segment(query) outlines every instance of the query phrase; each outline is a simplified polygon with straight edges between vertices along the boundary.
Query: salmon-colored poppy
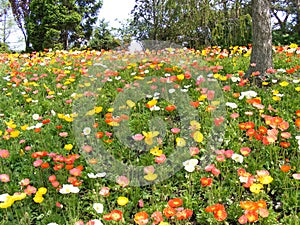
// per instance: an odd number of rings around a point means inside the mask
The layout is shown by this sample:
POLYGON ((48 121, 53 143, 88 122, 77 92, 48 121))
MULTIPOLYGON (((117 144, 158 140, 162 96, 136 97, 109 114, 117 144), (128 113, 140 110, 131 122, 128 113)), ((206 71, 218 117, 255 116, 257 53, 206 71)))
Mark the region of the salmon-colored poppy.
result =
POLYGON ((184 209, 184 210, 177 212, 176 215, 175 214, 177 220, 185 220, 192 216, 193 215, 193 211, 190 209, 184 209))

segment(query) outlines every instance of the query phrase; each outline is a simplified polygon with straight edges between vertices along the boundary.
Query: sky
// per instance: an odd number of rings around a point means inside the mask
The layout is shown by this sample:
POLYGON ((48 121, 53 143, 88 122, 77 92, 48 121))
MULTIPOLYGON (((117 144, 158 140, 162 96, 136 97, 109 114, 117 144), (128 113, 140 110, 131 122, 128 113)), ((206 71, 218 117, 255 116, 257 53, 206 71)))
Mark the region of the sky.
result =
MULTIPOLYGON (((121 27, 121 21, 125 22, 127 20, 126 19, 130 18, 130 13, 132 10, 135 4, 135 0, 103 0, 103 5, 99 12, 99 19, 105 19, 105 22, 108 22, 109 26, 112 27, 117 28, 121 27)), ((23 38, 23 36, 21 32, 17 26, 16 25, 16 30, 10 37, 8 41, 12 43, 11 48, 15 50, 24 50, 25 46, 25 42, 19 42, 17 41, 23 38)))

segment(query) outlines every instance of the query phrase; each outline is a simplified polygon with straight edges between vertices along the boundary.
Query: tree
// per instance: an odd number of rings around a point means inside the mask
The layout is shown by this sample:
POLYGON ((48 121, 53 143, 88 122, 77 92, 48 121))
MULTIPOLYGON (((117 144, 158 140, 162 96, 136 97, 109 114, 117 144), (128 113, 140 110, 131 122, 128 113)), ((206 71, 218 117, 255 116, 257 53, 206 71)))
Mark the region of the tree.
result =
POLYGON ((8 0, 0 0, 0 34, 2 45, 4 45, 4 46, 8 44, 7 41, 11 33, 13 25, 13 19, 11 16, 11 9, 8 0))
POLYGON ((78 47, 84 42, 85 42, 89 41, 92 36, 93 32, 93 27, 96 22, 97 22, 98 18, 98 13, 103 4, 102 5, 102 0, 76 0, 76 5, 79 13, 82 17, 81 23, 80 24, 82 28, 82 32, 81 35, 76 34, 78 33, 73 33, 70 37, 70 43, 73 43, 73 46, 78 47))
POLYGON ((268 68, 272 68, 273 65, 272 60, 272 30, 271 23, 270 4, 270 0, 252 0, 252 5, 253 9, 252 16, 253 38, 252 47, 252 51, 250 61, 250 67, 246 73, 245 77, 251 80, 255 77, 254 81, 257 85, 261 85, 262 80, 265 75, 268 68), (261 73, 257 76, 253 76, 253 72, 257 72, 261 73))
POLYGON ((33 50, 37 51, 41 51, 46 48, 50 48, 69 49, 69 39, 72 34, 81 32, 82 28, 80 25, 82 18, 78 11, 74 0, 31 0, 30 5, 30 13, 26 20, 27 28, 27 33, 29 38, 32 45, 33 50))
POLYGON ((28 51, 30 42, 27 35, 27 28, 25 20, 29 15, 30 11, 29 9, 29 5, 31 0, 9 0, 12 10, 12 12, 18 27, 20 28, 25 40, 26 48, 28 51))
POLYGON ((104 20, 101 20, 99 25, 94 31, 94 33, 91 40, 90 39, 89 47, 93 49, 99 50, 103 49, 106 50, 113 49, 120 45, 119 41, 114 37, 108 27, 108 23, 104 22, 104 20))

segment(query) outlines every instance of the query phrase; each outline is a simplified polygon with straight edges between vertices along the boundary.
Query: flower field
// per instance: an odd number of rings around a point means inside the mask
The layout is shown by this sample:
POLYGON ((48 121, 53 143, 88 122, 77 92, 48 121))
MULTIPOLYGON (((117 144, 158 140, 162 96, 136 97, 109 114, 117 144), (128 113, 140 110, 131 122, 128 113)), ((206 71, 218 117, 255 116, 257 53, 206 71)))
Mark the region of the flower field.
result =
MULTIPOLYGON (((273 67, 268 70, 261 87, 254 86, 244 76, 249 64, 251 47, 236 46, 229 49, 213 47, 197 51, 188 49, 168 49, 131 53, 124 51, 51 51, 29 54, 1 54, 0 107, 0 224, 66 225, 119 224, 158 225, 257 224, 300 224, 300 76, 300 48, 293 44, 289 46, 274 46, 273 67)), ((252 78, 260 74, 253 73, 252 78)))

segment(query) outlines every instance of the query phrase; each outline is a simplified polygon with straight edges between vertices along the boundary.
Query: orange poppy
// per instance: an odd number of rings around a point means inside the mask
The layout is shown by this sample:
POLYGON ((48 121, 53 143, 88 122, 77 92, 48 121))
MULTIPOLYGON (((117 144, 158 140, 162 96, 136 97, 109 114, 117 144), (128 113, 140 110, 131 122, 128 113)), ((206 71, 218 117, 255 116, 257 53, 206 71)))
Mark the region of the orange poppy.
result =
POLYGON ((300 110, 297 110, 296 112, 296 116, 299 117, 300 117, 300 110))
POLYGON ((148 223, 148 217, 149 217, 147 213, 143 211, 141 212, 136 213, 134 217, 134 221, 139 225, 144 225, 148 223))
POLYGON ((212 183, 212 178, 208 178, 204 177, 205 178, 201 178, 200 180, 202 187, 206 187, 211 185, 212 183))
POLYGON ((95 137, 99 139, 103 137, 104 135, 104 133, 102 132, 97 132, 95 135, 95 137))
POLYGON ((260 200, 256 202, 258 207, 261 208, 266 208, 267 206, 267 205, 266 201, 261 199, 262 200, 260 200))
POLYGON ((241 201, 240 204, 241 208, 245 210, 251 210, 253 211, 258 209, 258 204, 256 202, 250 201, 241 201))
POLYGON ((190 102, 190 105, 194 107, 195 108, 197 108, 200 104, 200 102, 198 101, 194 101, 196 102, 190 102))
POLYGON ((295 125, 298 127, 300 127, 300 118, 297 118, 295 121, 295 125))
POLYGON ((111 220, 118 221, 122 219, 122 215, 123 213, 119 210, 112 210, 111 213, 104 215, 103 218, 105 220, 111 220))
POLYGON ((267 134, 268 129, 266 127, 262 126, 259 127, 259 132, 262 134, 267 134))
POLYGON ((50 166, 48 162, 45 162, 41 164, 41 168, 43 168, 44 169, 49 167, 50 166))
POLYGON ((176 216, 176 210, 174 208, 168 207, 163 210, 163 214, 168 218, 173 217, 175 214, 176 216))
POLYGON ((224 221, 227 217, 227 212, 224 210, 217 210, 214 214, 215 219, 218 221, 224 221))
POLYGON ((258 221, 258 214, 257 212, 253 210, 248 210, 250 211, 246 211, 245 214, 246 217, 248 222, 251 223, 258 221))
POLYGON ((166 108, 166 111, 173 111, 177 108, 176 107, 175 105, 170 105, 166 106, 165 110, 166 108))
POLYGON ((175 199, 172 199, 168 201, 168 205, 173 208, 175 208, 180 207, 183 203, 182 199, 178 198, 173 198, 175 199))
POLYGON ((288 148, 290 145, 290 143, 288 142, 280 142, 280 146, 284 148, 288 148))
POLYGON ((283 165, 280 167, 281 171, 286 172, 288 172, 291 168, 291 166, 287 165, 283 165))

